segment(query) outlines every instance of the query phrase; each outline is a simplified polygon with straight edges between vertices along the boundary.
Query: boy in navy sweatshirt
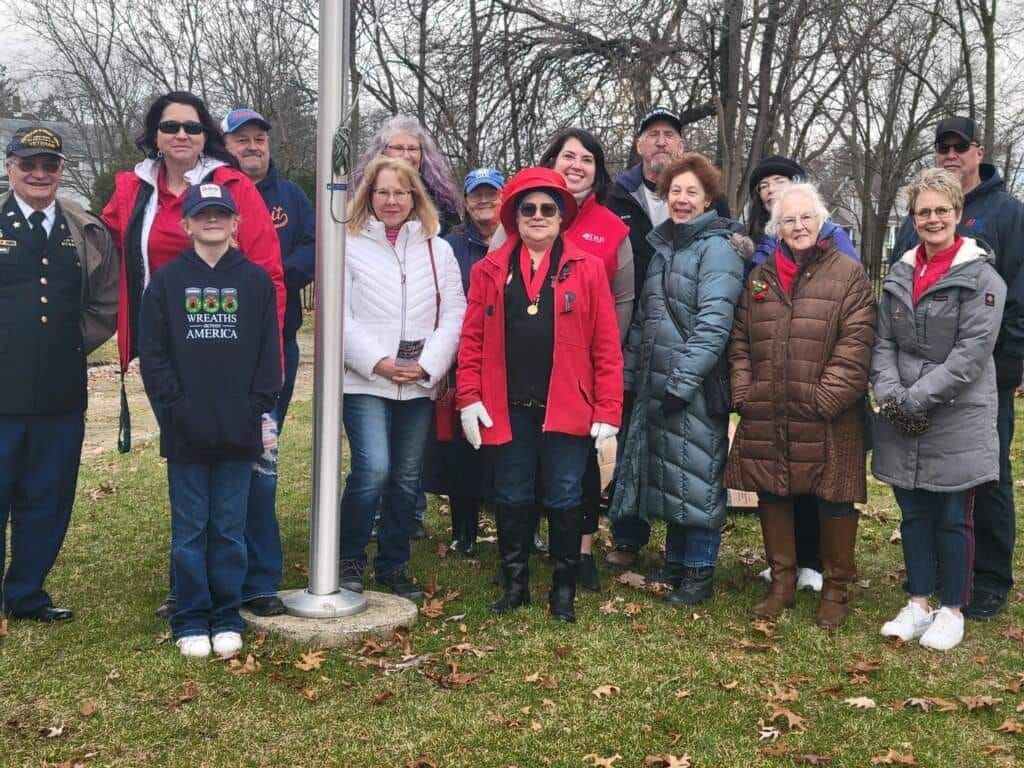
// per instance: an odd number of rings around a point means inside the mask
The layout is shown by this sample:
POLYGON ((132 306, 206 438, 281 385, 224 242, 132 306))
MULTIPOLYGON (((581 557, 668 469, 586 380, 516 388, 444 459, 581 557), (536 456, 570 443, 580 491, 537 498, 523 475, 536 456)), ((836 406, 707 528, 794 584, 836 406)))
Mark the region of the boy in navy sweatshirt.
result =
POLYGON ((243 256, 233 245, 238 223, 237 209, 226 187, 205 183, 193 186, 186 195, 182 225, 193 241, 193 247, 156 273, 145 292, 140 316, 139 353, 143 382, 160 421, 160 454, 167 459, 172 525, 172 563, 178 603, 170 622, 177 645, 185 656, 206 657, 213 651, 224 658, 237 654, 242 647, 241 590, 246 571, 245 520, 252 464, 263 451, 261 416, 273 407, 282 379, 274 286, 266 272, 243 256))

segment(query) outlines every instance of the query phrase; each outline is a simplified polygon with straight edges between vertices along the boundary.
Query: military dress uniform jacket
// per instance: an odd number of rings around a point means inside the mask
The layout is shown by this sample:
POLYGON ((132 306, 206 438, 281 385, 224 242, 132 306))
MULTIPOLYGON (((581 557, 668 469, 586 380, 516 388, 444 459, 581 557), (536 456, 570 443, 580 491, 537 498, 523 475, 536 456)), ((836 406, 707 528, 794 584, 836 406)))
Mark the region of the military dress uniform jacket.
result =
POLYGON ((118 261, 111 238, 100 221, 77 205, 63 200, 57 203, 56 218, 45 244, 35 243, 31 228, 11 193, 0 196, 0 388, 0 415, 50 415, 83 412, 86 407, 86 355, 112 335, 116 321, 118 261))

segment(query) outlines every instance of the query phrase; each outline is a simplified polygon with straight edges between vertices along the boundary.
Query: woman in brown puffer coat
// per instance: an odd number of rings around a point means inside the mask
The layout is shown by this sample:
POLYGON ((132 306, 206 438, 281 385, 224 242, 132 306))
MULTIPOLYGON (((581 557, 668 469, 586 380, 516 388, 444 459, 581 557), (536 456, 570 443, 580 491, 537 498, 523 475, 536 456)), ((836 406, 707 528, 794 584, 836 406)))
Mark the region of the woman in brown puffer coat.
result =
POLYGON ((767 229, 782 240, 772 256, 752 272, 741 297, 730 338, 729 353, 733 405, 741 418, 725 471, 725 487, 758 492, 761 524, 772 580, 769 597, 754 608, 755 617, 774 618, 795 601, 796 565, 792 497, 807 494, 818 498, 825 580, 817 620, 822 627, 841 626, 847 615, 848 586, 855 574, 854 551, 857 526, 856 502, 866 502, 863 406, 874 335, 875 309, 870 283, 861 265, 839 251, 832 239, 818 240, 819 231, 829 215, 814 185, 797 183, 786 188, 775 204, 767 229))

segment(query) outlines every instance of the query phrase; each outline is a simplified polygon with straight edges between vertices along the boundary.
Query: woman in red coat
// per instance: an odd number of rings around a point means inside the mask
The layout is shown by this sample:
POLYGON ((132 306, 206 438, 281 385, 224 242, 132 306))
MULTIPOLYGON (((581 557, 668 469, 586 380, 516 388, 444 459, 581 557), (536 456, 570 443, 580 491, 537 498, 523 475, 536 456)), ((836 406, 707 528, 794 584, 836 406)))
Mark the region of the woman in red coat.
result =
MULTIPOLYGON (((133 170, 117 174, 114 191, 101 216, 121 254, 117 337, 122 376, 137 353, 136 343, 139 312, 144 290, 155 273, 193 245, 182 227, 184 198, 190 186, 208 181, 227 187, 239 211, 238 249, 251 261, 265 269, 275 286, 279 330, 283 326, 286 297, 278 236, 267 208, 256 186, 237 167, 237 161, 226 151, 223 135, 202 100, 189 92, 172 92, 155 99, 145 117, 143 131, 135 143, 147 156, 133 170)), ((130 446, 126 399, 122 399, 120 449, 127 450, 130 446)), ((175 602, 173 584, 167 602, 156 611, 162 618, 173 612, 175 602)))
POLYGON ((473 267, 458 359, 457 401, 466 438, 475 448, 483 444, 496 446, 495 493, 499 547, 506 591, 492 608, 502 614, 528 603, 528 551, 532 533, 529 514, 535 499, 535 477, 539 465, 542 477, 541 502, 549 517, 550 549, 555 565, 549 602, 552 615, 561 621, 575 621, 574 602, 581 533, 582 479, 589 451, 617 433, 621 420, 623 387, 622 358, 612 298, 603 264, 561 236, 577 214, 577 204, 560 173, 544 168, 527 168, 515 175, 504 189, 500 218, 508 239, 473 267))

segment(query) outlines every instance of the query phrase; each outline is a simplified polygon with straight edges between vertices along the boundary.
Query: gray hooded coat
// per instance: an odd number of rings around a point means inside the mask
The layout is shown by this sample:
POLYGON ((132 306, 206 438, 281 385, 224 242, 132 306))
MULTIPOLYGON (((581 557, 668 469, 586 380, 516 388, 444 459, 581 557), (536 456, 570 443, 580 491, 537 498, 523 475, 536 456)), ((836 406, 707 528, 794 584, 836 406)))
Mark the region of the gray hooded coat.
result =
POLYGON ((880 480, 899 488, 949 492, 965 490, 998 477, 997 398, 995 367, 992 354, 1000 329, 1006 292, 1005 284, 991 264, 991 255, 972 239, 966 237, 948 271, 913 304, 912 295, 916 248, 906 252, 891 268, 885 280, 878 314, 870 377, 877 403, 896 400, 907 414, 928 416, 929 428, 919 437, 903 434, 884 418, 876 419, 871 472, 880 480))
POLYGON ((710 211, 681 226, 668 220, 647 236, 655 251, 641 293, 641 304, 630 330, 624 353, 626 389, 636 394, 628 432, 623 441, 616 489, 609 514, 612 519, 638 515, 647 520, 654 517, 685 526, 718 529, 725 520, 725 495, 722 479, 728 446, 728 409, 709 409, 704 380, 717 374, 716 365, 724 355, 743 283, 744 263, 729 243, 734 224, 710 211), (682 409, 665 414, 661 407, 667 392, 682 402, 682 409))

